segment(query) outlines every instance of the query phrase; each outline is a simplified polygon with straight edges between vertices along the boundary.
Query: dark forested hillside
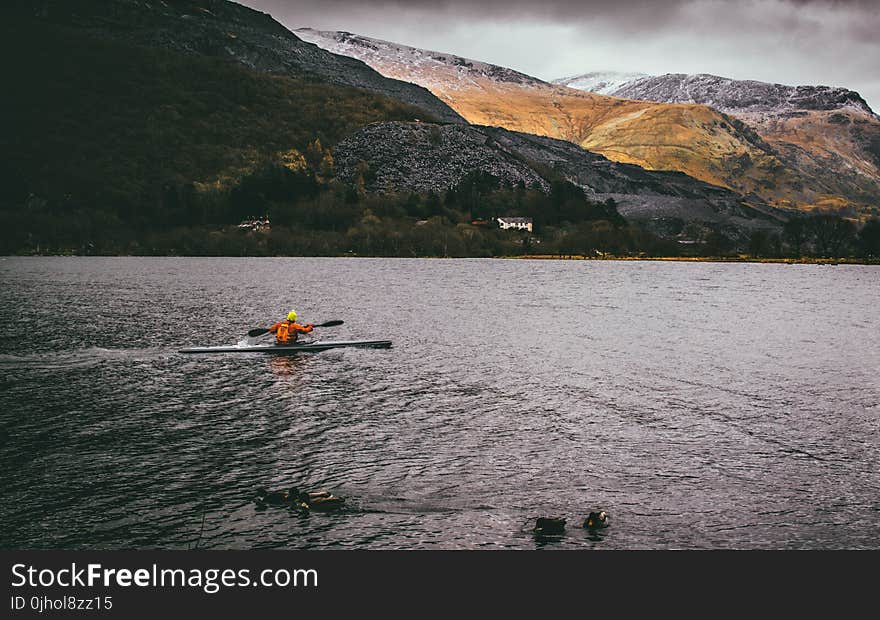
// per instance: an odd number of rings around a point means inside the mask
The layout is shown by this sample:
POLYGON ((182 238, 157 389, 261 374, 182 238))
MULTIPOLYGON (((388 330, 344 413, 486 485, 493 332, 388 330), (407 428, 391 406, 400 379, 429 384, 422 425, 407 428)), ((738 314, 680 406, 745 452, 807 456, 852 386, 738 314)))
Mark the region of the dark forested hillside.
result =
MULTIPOLYGON (((52 215, 47 227, 83 226, 82 218, 124 225, 161 216, 169 195, 198 183, 211 187, 230 183, 268 161, 286 161, 292 168, 305 163, 302 155, 316 139, 329 146, 365 124, 380 120, 424 118, 424 112, 391 99, 354 88, 327 84, 305 73, 298 77, 264 75, 224 61, 98 39, 64 27, 33 20, 4 23, 0 37, 0 55, 7 95, 2 98, 4 127, 0 137, 0 202, 5 220, 52 215)), ((25 235, 30 227, 21 222, 14 229, 25 235)))

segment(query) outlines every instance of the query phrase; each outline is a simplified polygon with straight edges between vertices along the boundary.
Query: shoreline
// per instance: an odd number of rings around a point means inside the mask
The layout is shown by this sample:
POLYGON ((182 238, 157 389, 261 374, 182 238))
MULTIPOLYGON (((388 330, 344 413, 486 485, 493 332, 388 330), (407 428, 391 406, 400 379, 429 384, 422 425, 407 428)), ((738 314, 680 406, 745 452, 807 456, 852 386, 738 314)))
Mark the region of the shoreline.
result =
POLYGON ((745 256, 725 257, 677 257, 673 256, 667 257, 644 257, 614 256, 591 257, 580 255, 529 255, 527 256, 505 256, 497 258, 516 259, 562 260, 613 261, 652 261, 675 262, 709 262, 742 263, 789 264, 850 265, 880 265, 880 258, 863 259, 857 258, 812 258, 808 257, 794 258, 761 258, 745 256))
POLYGON ((611 261, 697 262, 779 264, 828 265, 864 265, 871 266, 880 265, 880 257, 867 259, 855 258, 813 258, 809 257, 793 258, 760 258, 745 256, 713 257, 678 256, 656 257, 623 256, 547 255, 504 255, 488 257, 412 256, 355 255, 347 254, 332 256, 290 255, 257 255, 243 256, 221 255, 137 254, 99 254, 91 255, 71 253, 19 254, 0 255, 0 261, 8 258, 61 257, 106 258, 386 258, 409 259, 485 259, 508 260, 611 261))

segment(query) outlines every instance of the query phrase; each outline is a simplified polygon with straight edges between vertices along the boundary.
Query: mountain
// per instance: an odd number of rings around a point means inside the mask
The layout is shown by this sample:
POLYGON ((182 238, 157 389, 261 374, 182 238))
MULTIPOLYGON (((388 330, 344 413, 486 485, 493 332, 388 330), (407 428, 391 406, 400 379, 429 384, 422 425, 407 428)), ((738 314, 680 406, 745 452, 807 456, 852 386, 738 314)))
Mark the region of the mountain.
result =
POLYGON ((26 19, 0 23, 0 61, 9 91, 17 94, 2 101, 3 117, 17 119, 0 134, 0 145, 8 156, 0 159, 1 190, 24 186, 19 192, 59 200, 133 206, 152 204, 167 183, 227 184, 268 160, 299 161, 315 139, 329 147, 363 125, 382 120, 409 120, 422 117, 424 110, 366 90, 316 80, 311 73, 290 68, 285 76, 267 75, 219 58, 131 44, 122 38, 97 36, 91 30, 42 20, 26 19))
MULTIPOLYGON (((754 123, 696 101, 649 101, 629 94, 627 98, 617 97, 629 85, 650 83, 651 77, 638 78, 614 89, 614 97, 581 91, 561 84, 551 84, 513 70, 449 54, 424 50, 348 33, 298 29, 297 35, 330 51, 359 58, 384 75, 423 85, 472 123, 497 126, 513 130, 567 140, 616 161, 636 164, 650 170, 673 170, 736 191, 756 203, 766 202, 783 208, 808 209, 826 207, 856 216, 870 215, 877 203, 872 154, 877 147, 872 120, 858 109, 858 101, 850 96, 856 118, 838 110, 826 110, 804 116, 799 113, 771 131, 761 133, 754 123), (852 124, 853 141, 842 136, 835 123, 852 124)), ((608 87, 615 77, 597 75, 579 83, 608 87)))
POLYGON ((491 126, 567 140, 616 161, 636 164, 648 169, 679 171, 706 182, 732 189, 763 203, 759 192, 769 182, 795 182, 768 147, 752 132, 747 132, 725 115, 705 106, 682 104, 661 104, 603 96, 549 83, 509 69, 449 54, 429 51, 343 32, 322 32, 299 28, 297 35, 331 51, 360 59, 384 75, 423 85, 472 123, 491 126))
MULTIPOLYGON (((223 58, 129 43, 124 37, 107 37, 71 23, 19 15, 0 22, 0 59, 7 96, 0 98, 0 115, 7 120, 0 141, 0 254, 40 252, 237 254, 270 250, 221 231, 249 216, 267 213, 272 200, 309 200, 319 189, 314 176, 333 166, 329 147, 369 122, 425 118, 424 110, 366 90, 322 81, 313 74, 291 68, 283 75, 269 75, 223 58)), ((323 251, 306 246, 293 246, 289 252, 323 251)), ((316 209, 304 207, 302 221, 316 209)))
POLYGON ((858 93, 841 87, 815 86, 789 86, 750 80, 737 80, 706 74, 667 74, 662 76, 642 76, 621 83, 608 93, 616 96, 642 100, 681 103, 696 103, 709 106, 722 111, 736 114, 759 113, 778 115, 788 114, 806 110, 825 111, 850 109, 861 114, 873 115, 873 111, 858 93))
MULTIPOLYGON (((267 16, 228 2, 210 2, 197 9, 183 1, 152 4, 127 0, 92 4, 81 0, 63 5, 37 3, 37 16, 4 23, 2 42, 10 84, 18 94, 19 111, 10 114, 24 120, 0 139, 7 151, 16 154, 0 167, 19 197, 31 194, 70 210, 84 204, 123 212, 122 219, 140 219, 194 182, 196 188, 226 187, 268 162, 283 162, 288 168, 305 167, 304 155, 314 140, 333 150, 338 178, 351 181, 350 169, 362 159, 375 165, 387 190, 420 192, 454 187, 469 170, 480 169, 511 185, 520 183, 549 190, 551 169, 581 186, 594 198, 616 197, 626 213, 651 198, 664 204, 662 216, 694 219, 693 200, 711 205, 698 214, 706 222, 725 223, 716 215, 741 200, 736 195, 687 177, 617 164, 566 142, 495 129, 429 125, 430 115, 382 94, 342 85, 340 81, 378 85, 411 85, 381 76, 365 64, 300 41, 267 16), (419 159, 400 151, 407 145, 388 142, 405 138, 419 143, 419 159), (443 137, 439 144, 416 139, 426 133, 443 137), (420 118, 419 129, 386 121, 413 121, 420 118), (27 66, 13 61, 17 54, 30 58, 27 66), (401 164, 412 159, 416 163, 408 171, 401 164), (338 71, 340 67, 354 67, 353 74, 338 71)), ((511 70, 479 63, 460 67, 473 78, 545 89, 547 84, 511 70)), ((579 100, 617 101, 562 89, 579 100)))
MULTIPOLYGON (((848 207, 849 214, 862 217, 880 214, 880 119, 858 93, 841 87, 815 86, 791 86, 748 80, 737 80, 711 75, 668 74, 663 76, 643 77, 630 80, 607 92, 612 96, 669 103, 694 103, 710 106, 741 121, 767 144, 779 160, 805 181, 767 197, 779 206, 811 206, 840 210, 848 207)), ((584 82, 572 82, 572 86, 592 90, 597 84, 584 82)))
MULTIPOLYGON (((531 242, 479 223, 497 214, 533 217, 541 249, 548 252, 674 255, 683 252, 726 252, 782 238, 775 234, 789 215, 759 200, 675 171, 654 171, 592 153, 570 141, 492 126, 468 124, 431 93, 380 75, 359 60, 346 59, 283 33, 270 18, 230 3, 140 2, 127 0, 29 3, 0 24, 0 57, 10 97, 0 98, 2 117, 12 119, 0 139, 0 253, 28 252, 336 255, 348 252, 402 256, 444 255, 488 256, 527 252, 531 242), (253 234, 240 228, 241 220, 271 214, 271 230, 253 234), (425 93, 436 114, 391 96, 399 92, 425 93), (357 75, 369 80, 374 90, 340 82, 363 83, 357 75)), ((650 118, 674 110, 684 118, 715 118, 715 130, 739 139, 734 121, 704 106, 656 104, 604 97, 549 84, 511 70, 482 63, 459 62, 463 100, 476 105, 475 88, 521 98, 531 90, 536 96, 521 105, 535 111, 534 123, 546 123, 548 91, 565 104, 550 110, 594 109, 588 136, 610 129, 602 124, 622 109, 650 118)), ((438 83, 448 84, 449 58, 426 61, 426 70, 437 68, 438 83)), ((745 134, 745 142, 763 148, 759 138, 745 134)), ((586 131, 571 121, 571 131, 586 131)))
POLYGON ((553 84, 609 96, 622 86, 640 78, 649 77, 643 73, 605 71, 603 72, 591 72, 552 80, 553 84))
POLYGON ((445 122, 463 122, 460 116, 425 89, 414 84, 384 77, 361 62, 346 56, 335 55, 301 40, 269 15, 226 0, 28 0, 20 3, 28 12, 52 23, 69 25, 93 36, 185 53, 228 60, 262 73, 300 77, 305 71, 329 83, 355 87, 392 98, 423 109, 428 117, 445 122))

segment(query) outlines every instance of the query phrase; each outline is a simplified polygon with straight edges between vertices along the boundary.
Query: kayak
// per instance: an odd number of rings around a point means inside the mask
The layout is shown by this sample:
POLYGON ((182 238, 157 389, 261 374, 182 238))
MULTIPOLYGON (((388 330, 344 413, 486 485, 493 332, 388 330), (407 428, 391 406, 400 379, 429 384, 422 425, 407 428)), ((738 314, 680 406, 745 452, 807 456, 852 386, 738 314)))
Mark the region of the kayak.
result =
POLYGON ((358 340, 354 341, 317 341, 287 345, 264 344, 203 347, 195 347, 180 349, 180 353, 194 354, 199 353, 258 353, 289 354, 305 352, 317 352, 330 349, 351 347, 362 348, 379 348, 386 349, 391 347, 391 341, 383 340, 358 340))

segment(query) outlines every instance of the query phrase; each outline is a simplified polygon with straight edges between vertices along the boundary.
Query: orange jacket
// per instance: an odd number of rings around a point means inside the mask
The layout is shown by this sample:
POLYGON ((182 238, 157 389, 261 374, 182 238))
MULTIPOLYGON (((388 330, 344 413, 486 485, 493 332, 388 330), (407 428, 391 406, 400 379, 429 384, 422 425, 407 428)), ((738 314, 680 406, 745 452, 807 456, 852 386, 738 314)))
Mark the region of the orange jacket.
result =
POLYGON ((310 324, 304 326, 297 323, 286 320, 282 320, 270 327, 269 331, 276 334, 276 344, 289 344, 295 342, 298 337, 298 333, 308 333, 312 331, 314 326, 310 324))

